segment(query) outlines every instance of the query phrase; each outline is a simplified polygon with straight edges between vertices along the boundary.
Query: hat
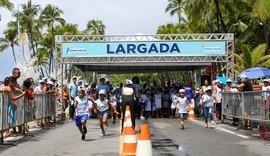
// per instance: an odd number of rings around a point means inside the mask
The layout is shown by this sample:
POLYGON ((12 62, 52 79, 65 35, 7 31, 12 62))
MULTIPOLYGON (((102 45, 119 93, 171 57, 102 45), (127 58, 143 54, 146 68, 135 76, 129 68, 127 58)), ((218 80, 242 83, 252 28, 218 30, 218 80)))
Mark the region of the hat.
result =
POLYGON ((184 93, 185 91, 185 89, 181 89, 180 88, 179 93, 184 93))
POLYGON ((200 91, 200 88, 197 88, 196 91, 200 91))
POLYGON ((101 94, 105 95, 106 94, 105 90, 100 90, 99 92, 99 96, 101 94))
POLYGON ((129 85, 133 84, 134 83, 130 80, 126 80, 126 84, 129 85))
POLYGON ((47 84, 52 85, 53 85, 53 82, 52 81, 48 81, 47 84))
POLYGON ((231 79, 226 79, 228 80, 225 82, 230 83, 233 81, 231 79))
POLYGON ((78 83, 82 83, 83 81, 82 80, 78 80, 78 83))
POLYGON ((85 83, 85 86, 89 86, 89 83, 85 83))
POLYGON ((247 78, 247 75, 243 74, 242 73, 239 77, 239 79, 246 78, 247 78))
POLYGON ((38 83, 41 84, 41 83, 45 83, 43 80, 39 80, 38 83))
POLYGON ((78 87, 78 91, 85 91, 85 88, 83 87, 78 87))
POLYGON ((44 81, 48 79, 45 77, 42 78, 43 82, 44 81))
POLYGON ((269 82, 270 79, 264 79, 263 82, 269 82))
POLYGON ((221 83, 219 79, 217 79, 213 82, 216 83, 221 83))
POLYGON ((77 77, 75 76, 73 76, 72 79, 77 79, 77 77))
POLYGON ((210 91, 212 91, 212 88, 211 87, 207 87, 205 90, 205 92, 210 91))

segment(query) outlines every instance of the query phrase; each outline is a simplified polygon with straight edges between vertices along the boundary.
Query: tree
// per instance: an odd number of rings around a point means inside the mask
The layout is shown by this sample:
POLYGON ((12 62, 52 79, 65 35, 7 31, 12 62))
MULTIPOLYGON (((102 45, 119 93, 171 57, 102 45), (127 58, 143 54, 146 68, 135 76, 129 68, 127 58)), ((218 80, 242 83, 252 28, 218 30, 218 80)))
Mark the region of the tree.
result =
POLYGON ((93 19, 94 20, 88 21, 85 32, 86 34, 95 35, 104 35, 105 33, 106 26, 105 26, 101 20, 97 20, 93 19))
POLYGON ((33 57, 36 54, 34 40, 33 35, 33 31, 34 23, 37 23, 37 21, 36 17, 38 14, 40 10, 40 6, 38 5, 32 4, 32 1, 30 0, 26 3, 28 4, 22 4, 22 11, 19 16, 18 14, 16 15, 15 13, 15 16, 20 17, 21 26, 26 28, 27 32, 29 33, 31 46, 33 53, 33 57))
POLYGON ((247 69, 255 67, 269 67, 270 65, 270 55, 265 55, 264 53, 266 49, 266 44, 261 44, 251 51, 251 48, 247 45, 243 44, 241 47, 241 48, 243 55, 241 55, 235 54, 235 57, 238 63, 238 64, 235 65, 236 73, 237 75, 246 69, 247 69))
POLYGON ((185 5, 185 0, 168 0, 169 4, 167 6, 165 10, 165 12, 169 12, 171 16, 174 16, 176 13, 178 17, 178 21, 180 25, 181 23, 181 22, 185 20, 182 16, 182 12, 185 5))
POLYGON ((60 17, 63 12, 62 10, 57 7, 54 6, 50 4, 48 4, 41 13, 40 17, 40 21, 43 23, 47 25, 48 29, 52 30, 51 31, 52 37, 52 41, 51 46, 52 46, 50 54, 49 72, 49 73, 53 70, 52 63, 53 59, 54 39, 55 35, 54 31, 55 23, 60 23, 62 25, 66 24, 64 19, 60 17))
POLYGON ((15 30, 13 29, 9 29, 5 31, 4 34, 5 37, 4 38, 0 38, 0 52, 2 52, 9 47, 13 48, 12 49, 13 56, 14 60, 14 61, 17 65, 17 62, 15 54, 14 46, 17 45, 18 45, 17 32, 16 28, 15 30))
MULTIPOLYGON (((9 1, 11 0, 0 0, 0 8, 6 8, 10 11, 14 8, 14 4, 9 1)), ((0 22, 1 20, 1 14, 0 16, 0 22)))

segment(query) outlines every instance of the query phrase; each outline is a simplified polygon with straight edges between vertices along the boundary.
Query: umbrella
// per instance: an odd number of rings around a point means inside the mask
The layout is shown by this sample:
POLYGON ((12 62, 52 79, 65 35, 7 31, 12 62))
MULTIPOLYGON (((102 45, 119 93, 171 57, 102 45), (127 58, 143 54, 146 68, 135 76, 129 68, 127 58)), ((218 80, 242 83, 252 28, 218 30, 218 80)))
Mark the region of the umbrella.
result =
POLYGON ((226 84, 226 77, 221 76, 217 76, 217 78, 222 84, 226 84))
POLYGON ((270 77, 270 70, 268 68, 264 68, 256 67, 255 68, 251 68, 244 71, 237 76, 238 79, 240 76, 241 75, 245 75, 248 77, 246 78, 253 79, 257 79, 265 77, 270 77))

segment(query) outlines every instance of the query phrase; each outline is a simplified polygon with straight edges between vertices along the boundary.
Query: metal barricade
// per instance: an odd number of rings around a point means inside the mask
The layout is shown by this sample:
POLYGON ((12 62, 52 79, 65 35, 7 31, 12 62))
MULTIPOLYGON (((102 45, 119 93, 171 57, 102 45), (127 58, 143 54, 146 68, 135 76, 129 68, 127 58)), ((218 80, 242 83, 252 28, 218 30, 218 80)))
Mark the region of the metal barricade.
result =
POLYGON ((43 102, 44 95, 42 94, 35 94, 34 101, 33 100, 34 110, 34 117, 35 119, 39 119, 43 118, 43 104, 44 100, 43 102))
POLYGON ((230 117, 234 118, 247 119, 254 121, 265 122, 270 122, 269 113, 270 95, 270 91, 250 91, 252 92, 247 92, 231 93, 233 92, 222 93, 222 113, 226 118, 230 117))

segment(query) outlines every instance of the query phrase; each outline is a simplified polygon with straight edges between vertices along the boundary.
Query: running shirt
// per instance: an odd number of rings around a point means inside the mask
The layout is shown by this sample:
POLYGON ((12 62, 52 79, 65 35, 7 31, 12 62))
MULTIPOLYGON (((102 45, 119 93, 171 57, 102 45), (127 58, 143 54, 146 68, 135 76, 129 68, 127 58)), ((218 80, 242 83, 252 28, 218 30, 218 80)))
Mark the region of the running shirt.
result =
POLYGON ((81 116, 85 114, 89 115, 89 111, 90 107, 87 99, 87 96, 84 96, 82 99, 77 96, 75 98, 76 102, 77 100, 77 105, 75 109, 75 112, 76 116, 81 116))
POLYGON ((204 97, 201 99, 203 99, 203 103, 207 101, 209 101, 203 105, 207 107, 212 107, 214 104, 214 97, 215 96, 211 95, 210 96, 206 94, 202 96, 204 97))
POLYGON ((157 109, 162 108, 162 95, 160 92, 159 94, 155 94, 154 96, 155 104, 157 109))
POLYGON ((176 109, 176 102, 178 98, 174 93, 172 95, 171 93, 171 98, 172 102, 171 109, 176 109))
POLYGON ((100 109, 98 110, 102 112, 108 110, 109 108, 108 101, 109 100, 105 99, 102 101, 99 99, 94 102, 96 103, 98 108, 100 109))
POLYGON ((188 108, 187 97, 181 98, 182 97, 178 97, 177 100, 178 104, 177 102, 177 107, 179 110, 178 109, 179 113, 188 113, 188 108))
POLYGON ((124 87, 122 92, 123 92, 124 95, 133 95, 134 91, 133 88, 128 87, 124 87))
POLYGON ((146 103, 147 97, 145 94, 140 94, 140 102, 145 103, 146 103))
POLYGON ((117 104, 117 100, 116 95, 111 95, 110 97, 111 105, 115 107, 116 107, 117 104))

